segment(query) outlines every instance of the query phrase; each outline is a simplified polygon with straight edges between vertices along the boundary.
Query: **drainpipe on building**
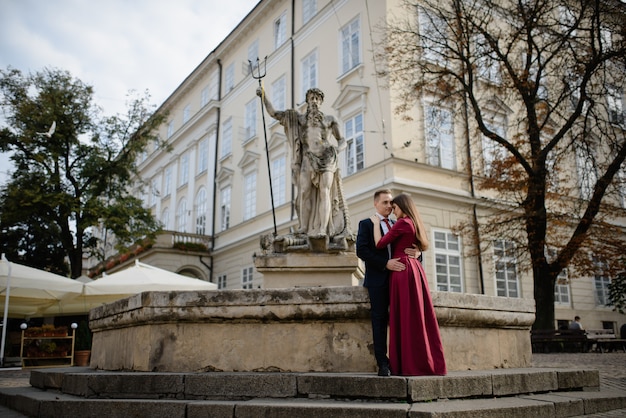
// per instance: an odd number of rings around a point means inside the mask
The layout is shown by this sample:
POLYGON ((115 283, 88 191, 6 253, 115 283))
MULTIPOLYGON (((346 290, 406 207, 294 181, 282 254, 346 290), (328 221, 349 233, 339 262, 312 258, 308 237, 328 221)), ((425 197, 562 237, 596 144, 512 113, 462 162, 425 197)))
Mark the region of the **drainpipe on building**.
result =
MULTIPOLYGON (((217 111, 217 115, 215 149, 214 173, 213 175, 214 183, 213 192, 212 229, 210 254, 210 266, 207 266, 209 270, 209 281, 213 283, 213 274, 214 258, 212 254, 215 246, 215 235, 217 218, 216 214, 217 192, 217 184, 215 180, 217 176, 218 158, 219 131, 221 115, 221 106, 218 106, 217 111)), ((221 101, 222 83, 222 63, 220 59, 217 59, 218 71, 218 101, 221 101)), ((206 265, 200 256, 200 262, 206 266, 206 265)))
POLYGON ((213 282, 212 278, 213 276, 213 268, 212 266, 213 262, 213 258, 214 257, 210 256, 210 261, 211 265, 207 265, 203 260, 203 256, 201 254, 199 257, 199 262, 206 267, 209 272, 209 282, 213 282))
MULTIPOLYGON (((290 39, 291 55, 291 108, 294 109, 296 108, 295 101, 295 78, 294 74, 295 68, 295 48, 294 44, 295 24, 295 0, 292 0, 292 17, 291 21, 292 23, 290 39)), ((294 197, 296 192, 295 190, 295 186, 292 182, 291 187, 291 214, 290 218, 291 220, 295 219, 295 206, 294 197)))
MULTIPOLYGON (((467 97, 464 93, 463 97, 464 103, 464 119, 466 143, 470 185, 472 199, 476 199, 475 189, 473 177, 474 172, 472 162, 472 157, 470 139, 469 120, 467 97)), ((480 285, 480 293, 484 295, 484 275, 482 263, 482 253, 480 243, 480 234, 478 225, 477 208, 477 203, 472 203, 473 220, 473 224, 475 236, 475 242, 478 252, 477 258, 478 258, 479 281, 480 285)))

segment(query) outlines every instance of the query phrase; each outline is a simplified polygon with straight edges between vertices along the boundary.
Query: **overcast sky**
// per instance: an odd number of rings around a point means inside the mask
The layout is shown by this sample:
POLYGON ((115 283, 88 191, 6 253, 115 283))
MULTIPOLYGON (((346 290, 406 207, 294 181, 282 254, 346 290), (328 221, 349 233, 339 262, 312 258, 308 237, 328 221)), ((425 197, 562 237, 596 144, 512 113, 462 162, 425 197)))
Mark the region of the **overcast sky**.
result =
MULTIPOLYGON (((160 105, 191 72, 235 27, 257 4, 257 0, 0 0, 0 68, 5 70, 10 66, 26 73, 39 71, 47 67, 67 70, 74 77, 94 87, 96 104, 102 107, 106 116, 124 111, 128 90, 150 91, 153 104, 160 105)), ((4 178, 8 161, 4 155, 0 160, 0 183, 4 178)))

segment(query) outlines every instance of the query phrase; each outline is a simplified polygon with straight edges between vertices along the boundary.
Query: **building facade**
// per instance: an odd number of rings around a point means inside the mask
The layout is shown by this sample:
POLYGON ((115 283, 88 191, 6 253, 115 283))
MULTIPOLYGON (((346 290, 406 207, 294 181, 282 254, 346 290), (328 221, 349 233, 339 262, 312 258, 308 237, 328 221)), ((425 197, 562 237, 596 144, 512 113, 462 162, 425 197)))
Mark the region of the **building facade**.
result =
MULTIPOLYGON (((507 251, 507 241, 496 242, 483 252, 477 250, 474 240, 457 232, 457 224, 470 223, 490 210, 483 202, 489 196, 479 195, 473 185, 472 159, 482 168, 490 163, 479 142, 470 139, 459 109, 443 107, 426 95, 416 108, 413 121, 396 116, 394 95, 375 74, 384 65, 373 52, 382 35, 381 24, 400 9, 400 1, 326 0, 262 0, 198 66, 163 103, 159 111, 170 114, 159 135, 172 147, 170 153, 153 147, 140 160, 140 173, 148 187, 139 192, 165 230, 208 237, 209 255, 196 267, 204 271, 200 276, 218 284, 221 289, 263 288, 263 276, 254 269, 254 255, 260 252, 260 235, 271 233, 275 226, 281 235, 297 225, 293 202, 291 150, 281 125, 263 112, 256 91, 260 80, 275 109, 305 109, 305 91, 314 86, 326 94, 321 110, 338 118, 348 145, 340 155, 340 169, 354 233, 360 220, 372 214, 374 191, 386 187, 395 193, 408 193, 416 201, 431 239, 431 249, 424 254, 424 265, 432 290, 518 298, 533 298, 532 278, 507 251)), ((564 277, 556 287, 556 319, 566 322, 578 314, 587 328, 611 328, 618 330, 626 318, 605 305, 610 278, 597 277, 564 277)), ((617 103, 623 107, 623 89, 617 103)), ((142 262, 152 263, 148 252, 142 262)))

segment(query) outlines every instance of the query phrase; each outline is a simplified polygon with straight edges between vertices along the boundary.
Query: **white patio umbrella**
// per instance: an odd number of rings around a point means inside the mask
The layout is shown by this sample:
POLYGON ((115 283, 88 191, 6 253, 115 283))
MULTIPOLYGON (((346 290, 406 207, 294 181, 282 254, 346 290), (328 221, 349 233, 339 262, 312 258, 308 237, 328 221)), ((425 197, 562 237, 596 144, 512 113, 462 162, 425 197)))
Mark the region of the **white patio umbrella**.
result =
POLYGON ((83 287, 83 293, 73 297, 55 301, 38 309, 34 316, 48 317, 52 316, 75 315, 87 315, 91 309, 107 303, 113 302, 122 298, 133 295, 131 294, 112 294, 108 295, 104 294, 92 295, 86 295, 83 287))
POLYGON ((83 293, 70 299, 59 300, 39 310, 38 314, 42 316, 78 314, 86 314, 95 307, 146 291, 169 291, 202 290, 216 290, 218 285, 206 281, 181 275, 136 261, 133 266, 95 280, 90 280, 84 284, 83 293))
POLYGON ((0 346, 0 365, 4 365, 4 352, 7 318, 11 315, 22 317, 32 316, 40 309, 60 300, 82 294, 83 284, 72 279, 48 272, 8 261, 3 254, 0 260, 0 292, 5 294, 4 300, 0 302, 4 312, 2 332, 2 338, 0 346))
POLYGON ((84 284, 94 281, 91 278, 85 275, 82 275, 75 279, 75 280, 80 282, 84 284))
POLYGON ((142 263, 137 260, 134 266, 102 277, 84 285, 86 295, 132 295, 146 291, 178 291, 211 290, 217 289, 217 285, 206 281, 178 274, 142 263))

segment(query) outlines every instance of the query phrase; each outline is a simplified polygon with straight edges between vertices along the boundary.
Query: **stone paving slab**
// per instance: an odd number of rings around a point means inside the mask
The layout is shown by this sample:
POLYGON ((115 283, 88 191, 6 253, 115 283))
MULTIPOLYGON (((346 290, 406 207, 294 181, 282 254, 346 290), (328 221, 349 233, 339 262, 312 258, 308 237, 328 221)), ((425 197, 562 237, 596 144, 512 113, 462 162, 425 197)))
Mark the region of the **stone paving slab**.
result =
POLYGON ((8 393, 13 396, 3 396, 3 399, 10 399, 5 406, 23 413, 27 416, 42 418, 76 417, 87 418, 99 418, 103 417, 112 418, 140 417, 163 418, 186 418, 187 401, 171 400, 158 400, 150 399, 146 400, 128 399, 90 399, 64 394, 54 391, 44 391, 30 387, 22 387, 18 388, 5 388, 0 390, 3 395, 8 393))
POLYGON ((626 406, 626 393, 617 391, 610 391, 606 390, 601 392, 564 392, 544 394, 539 394, 520 396, 520 398, 548 402, 554 405, 556 417, 570 417, 588 414, 587 415, 622 409, 626 406))
MULTIPOLYGON (((63 379, 62 388, 63 393, 86 397, 129 398, 182 399, 185 388, 185 375, 157 373, 134 373, 130 374, 108 373, 101 375, 96 375, 89 373, 72 374, 70 379, 63 379)), ((38 373, 32 373, 33 377, 38 373)))
POLYGON ((353 397, 364 398, 407 399, 407 378, 393 376, 383 378, 366 374, 326 374, 310 373, 297 376, 297 390, 300 395, 312 398, 319 397, 345 397, 349 398, 353 397))
POLYGON ((493 396, 504 396, 522 393, 554 391, 559 389, 557 371, 553 369, 526 369, 524 373, 507 373, 507 369, 494 370, 492 377, 493 383, 493 396))
POLYGON ((19 412, 9 408, 2 406, 0 406, 0 417, 5 418, 27 418, 27 416, 19 412))
POLYGON ((326 400, 300 400, 296 399, 280 400, 272 399, 266 400, 256 399, 236 405, 236 418, 254 418, 263 417, 290 418, 294 417, 303 418, 352 418, 365 417, 388 418, 406 418, 410 407, 408 404, 396 403, 355 402, 326 400))
POLYGON ((199 374, 184 374, 184 398, 189 399, 242 399, 262 397, 274 397, 278 398, 293 397, 298 395, 297 375, 282 373, 203 373, 199 374))
POLYGON ((626 409, 623 409, 619 410, 609 411, 607 412, 594 414, 581 416, 571 417, 574 418, 622 418, 626 417, 626 409))
POLYGON ((409 417, 413 418, 425 418, 436 417, 457 418, 526 418, 530 417, 537 418, 554 418, 554 409, 552 404, 545 402, 515 397, 491 399, 487 401, 483 399, 459 400, 443 402, 425 403, 420 403, 412 404, 409 417))
POLYGON ((409 379, 408 384, 409 397, 411 401, 416 402, 428 401, 434 399, 449 398, 479 397, 493 395, 493 386, 492 373, 489 371, 467 372, 457 372, 444 377, 417 377, 409 379))
MULTIPOLYGON (((37 390, 31 387, 13 387, 9 388, 0 388, 0 393, 2 394, 1 401, 2 406, 21 412, 28 416, 38 416, 39 412, 39 403, 31 403, 28 395, 37 391, 37 390)), ((50 399, 53 399, 55 394, 51 392, 41 396, 46 396, 50 399)))
POLYGON ((41 388, 56 389, 60 390, 63 384, 65 373, 74 373, 78 374, 83 373, 91 373, 94 371, 87 367, 58 367, 60 368, 36 369, 31 369, 29 372, 30 375, 29 384, 35 387, 41 388))
POLYGON ((554 405, 555 417, 570 417, 580 415, 584 415, 584 401, 579 397, 564 397, 557 393, 550 393, 546 394, 540 394, 523 396, 523 398, 550 403, 554 405))
POLYGON ((571 399, 582 400, 585 414, 599 413, 613 410, 626 408, 626 392, 622 391, 610 391, 606 390, 601 392, 561 392, 557 395, 566 399, 571 399))

